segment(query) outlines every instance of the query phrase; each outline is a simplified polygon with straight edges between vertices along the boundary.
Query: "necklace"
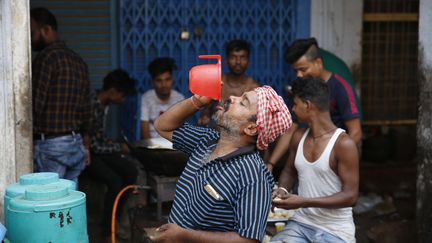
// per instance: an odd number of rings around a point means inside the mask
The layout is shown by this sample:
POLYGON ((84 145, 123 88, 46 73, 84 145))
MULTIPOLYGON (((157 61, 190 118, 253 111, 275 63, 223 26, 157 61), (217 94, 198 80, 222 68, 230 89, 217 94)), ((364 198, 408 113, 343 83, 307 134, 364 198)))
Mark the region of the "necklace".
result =
POLYGON ((314 140, 323 136, 332 132, 338 128, 333 128, 317 136, 312 136, 313 140, 314 140))

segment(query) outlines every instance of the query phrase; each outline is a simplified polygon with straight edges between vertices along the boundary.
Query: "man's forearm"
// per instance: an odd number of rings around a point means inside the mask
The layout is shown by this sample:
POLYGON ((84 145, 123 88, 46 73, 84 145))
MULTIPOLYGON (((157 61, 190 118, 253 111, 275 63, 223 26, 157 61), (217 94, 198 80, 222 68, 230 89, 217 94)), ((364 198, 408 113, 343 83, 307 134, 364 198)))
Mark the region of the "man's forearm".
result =
POLYGON ((267 163, 272 164, 270 165, 275 166, 277 163, 287 151, 288 151, 290 142, 293 135, 298 126, 294 122, 293 125, 289 128, 287 132, 281 136, 276 145, 267 163))
POLYGON ((356 191, 348 192, 342 192, 344 191, 336 193, 330 196, 317 198, 304 198, 304 205, 301 207, 309 207, 330 208, 338 208, 354 206, 357 200, 358 194, 356 191))
POLYGON ((285 170, 282 170, 279 178, 278 183, 279 187, 282 187, 288 190, 288 191, 292 190, 293 187, 296 181, 295 177, 292 173, 285 170))
POLYGON ((358 130, 352 131, 348 131, 348 135, 349 135, 351 139, 353 139, 357 146, 359 146, 360 142, 361 142, 362 132, 360 129, 358 130))
POLYGON ((141 138, 144 139, 149 139, 151 138, 149 128, 149 122, 147 121, 141 121, 141 138))
POLYGON ((195 107, 191 97, 180 102, 174 105, 156 119, 154 123, 155 128, 161 135, 164 133, 170 133, 182 125, 188 117, 198 110, 199 107, 195 107))
POLYGON ((184 238, 183 242, 194 243, 217 243, 221 242, 230 243, 255 243, 259 241, 251 239, 241 237, 238 233, 234 232, 212 232, 208 231, 190 230, 186 230, 182 237, 184 238))
POLYGON ((355 119, 348 120, 344 122, 345 125, 348 131, 347 132, 351 139, 353 139, 357 146, 359 145, 361 141, 362 135, 361 123, 359 118, 355 118, 355 119))

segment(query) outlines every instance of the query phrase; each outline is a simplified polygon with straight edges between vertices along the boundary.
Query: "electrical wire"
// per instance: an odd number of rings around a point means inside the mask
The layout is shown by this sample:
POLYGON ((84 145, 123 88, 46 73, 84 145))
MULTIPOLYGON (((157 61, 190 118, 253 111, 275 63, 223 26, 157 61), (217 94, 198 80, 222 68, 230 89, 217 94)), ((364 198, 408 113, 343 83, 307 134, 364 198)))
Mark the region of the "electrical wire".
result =
POLYGON ((151 189, 152 188, 148 186, 136 185, 129 185, 125 187, 117 194, 115 201, 114 202, 114 203, 112 211, 111 230, 111 241, 112 243, 116 243, 116 237, 115 228, 116 216, 117 208, 119 201, 121 197, 126 191, 130 189, 134 189, 134 193, 138 193, 138 189, 147 190, 151 189))
POLYGON ((116 243, 115 224, 116 220, 116 216, 117 206, 119 201, 121 197, 127 190, 132 189, 136 190, 140 187, 137 185, 129 185, 125 187, 117 194, 112 211, 111 230, 111 241, 112 243, 116 243))

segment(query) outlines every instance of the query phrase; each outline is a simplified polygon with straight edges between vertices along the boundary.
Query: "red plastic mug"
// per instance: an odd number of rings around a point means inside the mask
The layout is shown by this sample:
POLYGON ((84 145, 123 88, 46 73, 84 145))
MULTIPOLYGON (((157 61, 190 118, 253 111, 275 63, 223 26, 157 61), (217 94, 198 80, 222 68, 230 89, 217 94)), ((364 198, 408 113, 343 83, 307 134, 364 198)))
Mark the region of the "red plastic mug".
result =
POLYGON ((215 100, 220 100, 221 98, 222 81, 221 70, 221 55, 200 55, 199 58, 204 59, 217 59, 217 64, 208 64, 198 65, 191 68, 189 72, 189 88, 192 93, 197 95, 209 97, 215 100))

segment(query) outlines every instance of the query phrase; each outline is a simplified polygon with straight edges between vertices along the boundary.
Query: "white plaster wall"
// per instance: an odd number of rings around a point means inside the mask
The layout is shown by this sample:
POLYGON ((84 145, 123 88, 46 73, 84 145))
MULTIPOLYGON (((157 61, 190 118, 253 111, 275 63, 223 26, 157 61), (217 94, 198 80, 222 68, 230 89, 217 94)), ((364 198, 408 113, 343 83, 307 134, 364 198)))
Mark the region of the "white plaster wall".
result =
POLYGON ((318 41, 320 46, 342 58, 350 67, 360 64, 361 60, 361 40, 362 24, 363 4, 363 0, 311 0, 311 36, 316 38, 318 41))
POLYGON ((432 187, 432 140, 432 83, 432 33, 431 29, 432 25, 432 0, 420 0, 419 15, 419 84, 417 128, 417 183, 417 193, 416 208, 417 218, 416 216, 418 242, 431 242, 432 238, 432 233, 431 229, 432 217, 431 195, 432 187))
POLYGON ((3 223, 3 205, 4 191, 9 182, 13 181, 15 177, 15 157, 14 138, 15 134, 12 128, 14 119, 13 98, 12 69, 12 56, 10 50, 11 41, 10 37, 11 29, 10 22, 11 24, 10 6, 7 2, 2 0, 0 3, 0 9, 1 13, 0 18, 0 34, 1 38, 0 47, 0 200, 1 198, 0 207, 0 219, 3 223))
POLYGON ((421 2, 420 0, 419 15, 419 43, 423 48, 424 46, 423 53, 423 63, 427 64, 431 66, 432 66, 432 13, 432 1, 428 0, 422 0, 421 2))
POLYGON ((31 111, 30 50, 29 27, 29 4, 28 0, 20 0, 14 1, 0 0, 0 107, 0 221, 3 222, 3 201, 5 188, 12 183, 16 182, 19 176, 32 171, 32 138, 31 111))
POLYGON ((21 175, 33 171, 33 159, 32 152, 33 148, 32 121, 32 107, 31 84, 31 62, 30 29, 30 15, 29 17, 30 8, 28 0, 21 0, 17 1, 11 1, 12 23, 12 30, 11 43, 13 72, 12 76, 14 85, 13 89, 14 97, 14 107, 15 121, 14 125, 15 133, 16 167, 17 178, 21 175))

